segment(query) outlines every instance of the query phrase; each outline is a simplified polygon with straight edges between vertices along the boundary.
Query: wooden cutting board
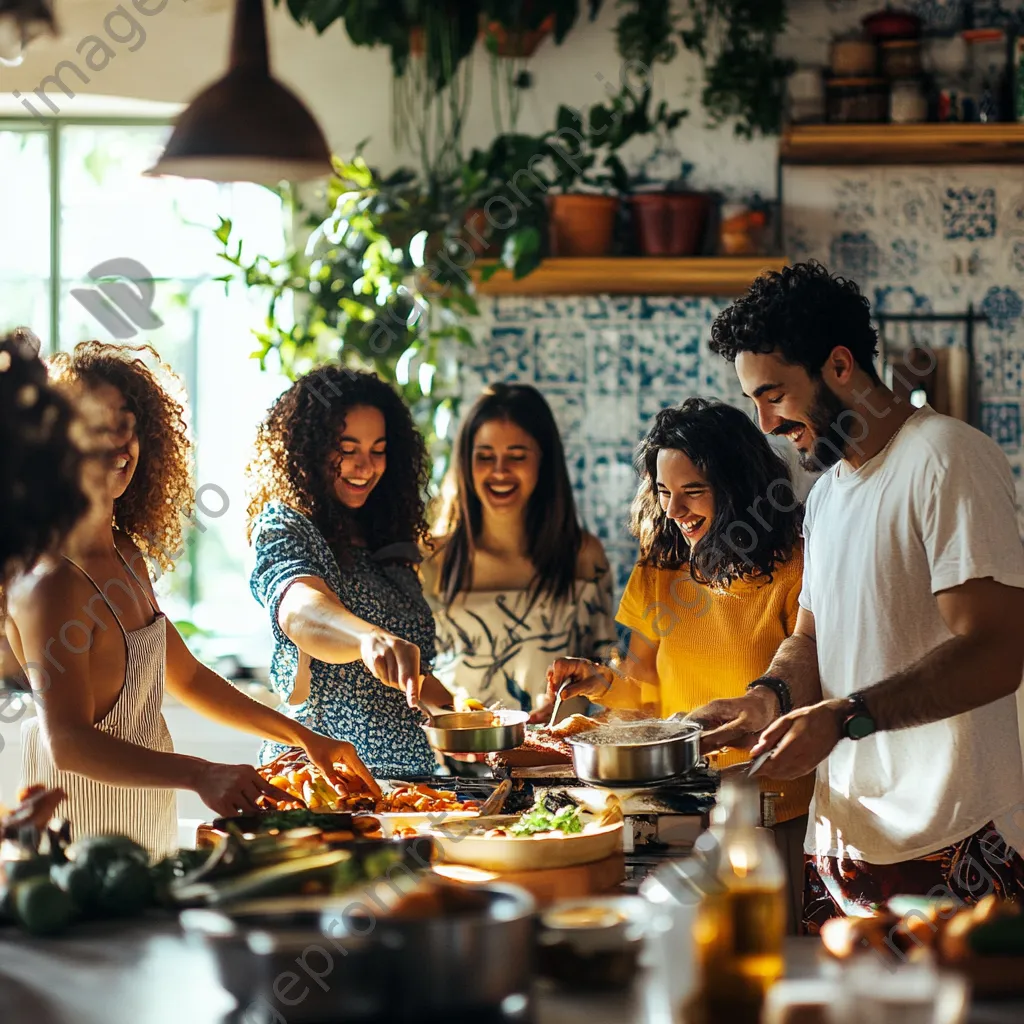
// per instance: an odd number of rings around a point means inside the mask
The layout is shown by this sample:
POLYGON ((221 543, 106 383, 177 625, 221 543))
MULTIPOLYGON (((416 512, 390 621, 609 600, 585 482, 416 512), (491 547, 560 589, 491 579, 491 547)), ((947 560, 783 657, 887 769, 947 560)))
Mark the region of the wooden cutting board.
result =
POLYGON ((625 862, 623 853, 618 851, 603 860, 569 867, 508 872, 490 871, 464 865, 447 863, 435 865, 433 871, 445 879, 472 884, 483 884, 496 881, 520 886, 530 892, 542 908, 557 900, 585 897, 610 891, 625 880, 625 862))

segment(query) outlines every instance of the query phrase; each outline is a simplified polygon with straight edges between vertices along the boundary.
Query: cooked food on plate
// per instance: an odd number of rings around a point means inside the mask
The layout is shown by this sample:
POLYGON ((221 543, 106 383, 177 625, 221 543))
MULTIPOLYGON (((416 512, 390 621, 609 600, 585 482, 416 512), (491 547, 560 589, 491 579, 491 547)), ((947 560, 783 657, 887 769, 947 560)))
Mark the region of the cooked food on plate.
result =
POLYGON ((532 839, 559 838, 592 833, 613 822, 622 820, 621 808, 616 797, 610 797, 604 811, 596 814, 586 809, 566 792, 550 791, 536 801, 534 805, 516 819, 503 821, 500 825, 489 825, 485 822, 468 833, 489 838, 513 838, 532 839))
MULTIPOLYGON (((276 811, 293 811, 304 810, 326 812, 349 811, 356 812, 363 811, 379 813, 410 812, 472 811, 480 809, 477 801, 458 801, 455 791, 435 789, 423 784, 403 783, 395 785, 376 801, 368 791, 362 779, 353 773, 345 771, 344 766, 337 766, 344 776, 344 784, 336 784, 327 779, 301 750, 291 750, 258 769, 260 775, 273 785, 289 793, 295 800, 276 803, 276 811)), ((264 801, 263 806, 272 807, 269 801, 264 801)))

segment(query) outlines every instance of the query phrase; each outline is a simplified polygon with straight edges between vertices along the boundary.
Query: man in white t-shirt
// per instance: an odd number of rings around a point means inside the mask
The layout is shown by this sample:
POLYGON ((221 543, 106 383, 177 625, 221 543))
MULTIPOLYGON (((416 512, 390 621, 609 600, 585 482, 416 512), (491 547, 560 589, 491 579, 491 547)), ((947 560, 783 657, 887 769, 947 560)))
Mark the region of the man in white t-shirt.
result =
POLYGON ((992 890, 1010 899, 1024 895, 1024 778, 1016 698, 1024 669, 1024 551, 1017 531, 1013 480, 1007 461, 992 439, 964 423, 903 401, 884 385, 873 368, 877 342, 867 302, 855 286, 811 262, 767 275, 717 318, 710 348, 734 363, 744 392, 756 405, 761 429, 792 441, 805 467, 823 471, 806 501, 804 579, 795 634, 783 643, 764 678, 753 682, 745 698, 714 702, 693 714, 706 723, 705 747, 750 746, 752 756, 771 750, 764 773, 778 779, 794 779, 818 768, 806 844, 809 864, 805 921, 811 930, 836 913, 863 913, 896 893, 947 893, 969 902, 992 890))

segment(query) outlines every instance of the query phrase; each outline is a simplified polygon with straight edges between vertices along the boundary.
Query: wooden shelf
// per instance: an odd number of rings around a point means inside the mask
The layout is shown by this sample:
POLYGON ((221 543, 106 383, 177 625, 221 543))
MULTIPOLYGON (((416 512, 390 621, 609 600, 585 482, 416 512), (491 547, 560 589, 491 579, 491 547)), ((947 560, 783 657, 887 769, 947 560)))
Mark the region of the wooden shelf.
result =
POLYGON ((781 160, 789 164, 855 165, 1024 163, 1024 123, 966 124, 931 124, 906 125, 814 125, 792 126, 783 133, 780 149, 781 160))
POLYGON ((474 269, 473 274, 478 293, 485 295, 585 295, 591 294, 732 296, 742 294, 763 271, 780 269, 787 263, 783 257, 703 257, 681 258, 606 257, 602 258, 553 258, 544 260, 534 272, 517 281, 503 268, 486 283, 481 283, 479 272, 474 269))

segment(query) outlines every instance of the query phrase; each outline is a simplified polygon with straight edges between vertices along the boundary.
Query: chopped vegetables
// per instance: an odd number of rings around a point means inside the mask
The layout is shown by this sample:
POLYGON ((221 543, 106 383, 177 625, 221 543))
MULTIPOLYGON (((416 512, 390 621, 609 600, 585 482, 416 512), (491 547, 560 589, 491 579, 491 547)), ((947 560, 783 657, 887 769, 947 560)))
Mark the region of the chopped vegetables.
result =
POLYGON ((559 831, 565 834, 577 834, 583 832, 584 826, 578 806, 563 806, 553 813, 540 802, 523 814, 519 821, 514 823, 509 829, 514 836, 528 836, 540 833, 559 831))

